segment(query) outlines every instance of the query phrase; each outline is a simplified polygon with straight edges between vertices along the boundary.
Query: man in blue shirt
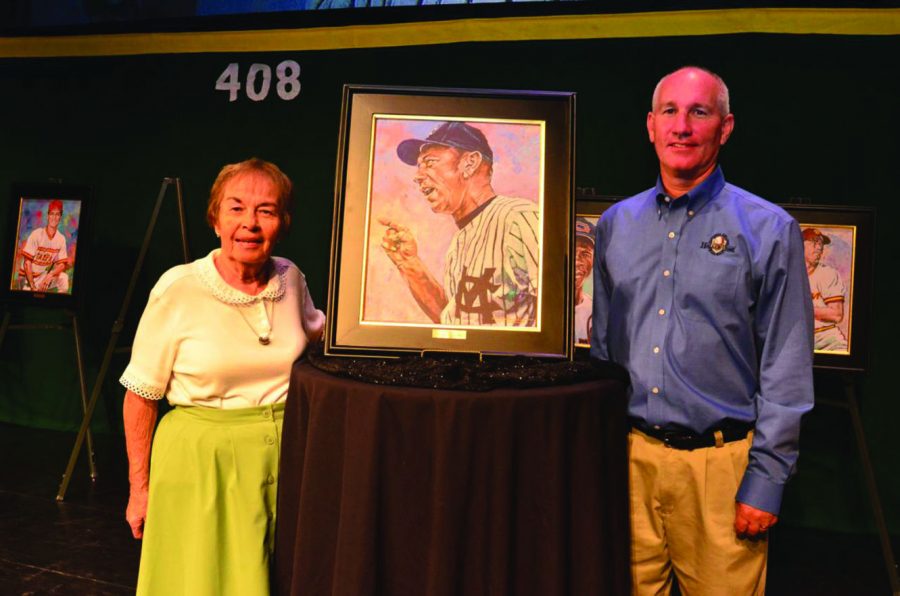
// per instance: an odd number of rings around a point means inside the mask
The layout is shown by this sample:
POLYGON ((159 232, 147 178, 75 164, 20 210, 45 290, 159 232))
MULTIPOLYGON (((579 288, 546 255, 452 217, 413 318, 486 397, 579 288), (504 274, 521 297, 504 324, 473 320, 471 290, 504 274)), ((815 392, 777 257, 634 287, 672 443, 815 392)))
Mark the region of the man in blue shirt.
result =
POLYGON ((668 594, 674 574, 684 594, 760 594, 764 593, 768 529, 776 523, 784 486, 796 467, 801 416, 813 407, 812 360, 813 319, 801 234, 797 223, 782 209, 725 181, 716 159, 734 127, 726 85, 715 73, 697 67, 685 67, 663 77, 655 89, 646 127, 659 159, 660 175, 655 187, 608 208, 598 224, 594 268, 592 357, 615 361, 628 369, 631 376, 629 411, 633 427, 629 437, 633 583, 635 594, 668 594))

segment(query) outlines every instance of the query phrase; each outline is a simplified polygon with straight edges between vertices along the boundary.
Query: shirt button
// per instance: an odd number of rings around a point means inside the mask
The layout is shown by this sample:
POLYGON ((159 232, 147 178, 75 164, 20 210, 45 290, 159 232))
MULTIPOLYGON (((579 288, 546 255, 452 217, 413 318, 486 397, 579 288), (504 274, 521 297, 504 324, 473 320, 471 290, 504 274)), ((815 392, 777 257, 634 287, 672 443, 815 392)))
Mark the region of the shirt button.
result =
POLYGON ((263 417, 263 418, 267 419, 271 417, 271 411, 267 410, 265 410, 262 415, 263 417))
POLYGON ((655 394, 659 394, 660 391, 658 387, 653 387, 651 390, 652 393, 655 394))
POLYGON ((669 271, 668 269, 663 271, 663 276, 665 277, 669 277, 671 274, 670 269, 669 271))
POLYGON ((687 214, 689 217, 693 217, 694 213, 694 211, 693 210, 689 210, 687 213, 687 214))
POLYGON ((275 442, 275 438, 271 436, 266 436, 265 440, 266 444, 271 445, 273 445, 275 442))
POLYGON ((669 239, 671 239, 675 238, 675 233, 674 231, 670 231, 667 236, 668 236, 669 239))
POLYGON ((658 346, 654 346, 653 351, 654 354, 659 354, 660 352, 660 347, 658 346))
POLYGON ((273 475, 269 475, 266 479, 266 484, 272 485, 275 481, 275 479, 273 475))
POLYGON ((660 308, 658 311, 658 313, 660 316, 664 316, 666 312, 664 308, 660 308))

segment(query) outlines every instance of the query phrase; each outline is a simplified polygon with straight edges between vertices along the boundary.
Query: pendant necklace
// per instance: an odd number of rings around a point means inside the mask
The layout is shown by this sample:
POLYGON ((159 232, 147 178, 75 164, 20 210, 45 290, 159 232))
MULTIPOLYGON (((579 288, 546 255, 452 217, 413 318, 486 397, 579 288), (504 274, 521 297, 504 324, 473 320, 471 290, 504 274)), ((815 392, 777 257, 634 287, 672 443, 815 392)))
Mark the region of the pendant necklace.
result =
POLYGON ((271 342, 270 336, 274 320, 274 301, 262 299, 263 310, 266 316, 266 328, 263 333, 259 333, 254 327, 244 313, 244 308, 237 306, 238 311, 244 321, 253 333, 258 338, 258 342, 262 345, 269 345, 271 342), (269 305, 272 304, 272 313, 269 312, 269 305))

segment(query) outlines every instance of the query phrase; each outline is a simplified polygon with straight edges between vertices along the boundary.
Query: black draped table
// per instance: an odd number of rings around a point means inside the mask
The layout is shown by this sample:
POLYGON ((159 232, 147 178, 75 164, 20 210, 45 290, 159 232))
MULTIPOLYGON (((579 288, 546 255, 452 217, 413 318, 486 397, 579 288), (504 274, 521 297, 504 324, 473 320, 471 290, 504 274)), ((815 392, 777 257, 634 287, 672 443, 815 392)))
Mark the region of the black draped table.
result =
POLYGON ((347 596, 495 596, 628 594, 629 588, 629 550, 625 384, 618 380, 597 380, 563 386, 474 392, 383 386, 332 376, 301 361, 294 366, 285 416, 278 498, 275 578, 280 594, 347 596))

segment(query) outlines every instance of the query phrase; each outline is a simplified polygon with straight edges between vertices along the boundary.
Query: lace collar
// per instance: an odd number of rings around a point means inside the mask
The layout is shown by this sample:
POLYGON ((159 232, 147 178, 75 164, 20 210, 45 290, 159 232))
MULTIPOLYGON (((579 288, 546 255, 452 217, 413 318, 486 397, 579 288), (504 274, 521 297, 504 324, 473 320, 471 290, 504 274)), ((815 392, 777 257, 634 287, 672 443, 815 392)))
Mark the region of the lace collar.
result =
POLYGON ((275 258, 271 259, 274 271, 271 275, 266 288, 257 295, 250 295, 231 286, 223 279, 216 268, 213 258, 219 253, 221 249, 215 249, 206 256, 193 262, 192 266, 196 275, 218 300, 227 304, 240 305, 253 303, 265 299, 277 301, 281 299, 285 292, 287 264, 280 259, 275 258))

